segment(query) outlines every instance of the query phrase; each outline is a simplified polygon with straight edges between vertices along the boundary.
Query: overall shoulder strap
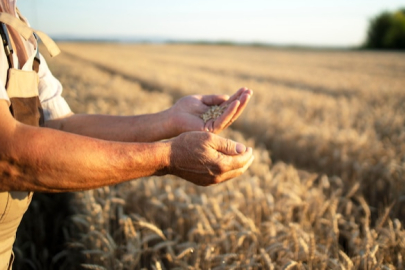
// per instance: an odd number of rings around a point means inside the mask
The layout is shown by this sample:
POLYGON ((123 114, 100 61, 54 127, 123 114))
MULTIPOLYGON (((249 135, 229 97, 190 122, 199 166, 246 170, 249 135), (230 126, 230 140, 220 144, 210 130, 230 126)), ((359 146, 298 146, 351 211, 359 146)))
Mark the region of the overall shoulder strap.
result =
POLYGON ((0 33, 2 42, 7 59, 8 60, 9 68, 13 68, 14 67, 13 56, 12 57, 13 51, 12 44, 11 44, 7 29, 6 25, 2 22, 0 22, 0 33))
POLYGON ((34 31, 42 41, 50 54, 53 57, 59 54, 60 50, 54 41, 48 36, 44 33, 40 31, 33 30, 32 28, 28 27, 28 25, 22 21, 8 13, 0 12, 0 22, 2 22, 12 27, 26 40, 27 40, 33 35, 34 31))
MULTIPOLYGON (((33 67, 32 65, 33 70, 37 73, 39 72, 40 58, 39 48, 37 47, 36 50, 36 54, 33 61, 33 67)), ((26 20, 22 15, 18 7, 16 7, 16 11, 17 15, 22 22, 28 26, 28 22, 26 20)), ((29 37, 32 38, 34 38, 37 45, 38 46, 39 38, 35 32, 34 31, 33 37, 29 37)))

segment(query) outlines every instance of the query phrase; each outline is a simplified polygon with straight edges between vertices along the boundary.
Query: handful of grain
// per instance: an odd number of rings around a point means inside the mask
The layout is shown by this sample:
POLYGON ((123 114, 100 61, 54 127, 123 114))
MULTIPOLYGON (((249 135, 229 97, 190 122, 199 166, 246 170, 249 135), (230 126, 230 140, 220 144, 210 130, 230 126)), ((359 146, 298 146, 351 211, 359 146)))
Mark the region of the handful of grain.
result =
POLYGON ((210 108, 205 113, 201 115, 201 117, 205 123, 211 119, 215 119, 222 115, 225 110, 228 107, 226 106, 223 107, 216 105, 212 106, 210 106, 210 108))

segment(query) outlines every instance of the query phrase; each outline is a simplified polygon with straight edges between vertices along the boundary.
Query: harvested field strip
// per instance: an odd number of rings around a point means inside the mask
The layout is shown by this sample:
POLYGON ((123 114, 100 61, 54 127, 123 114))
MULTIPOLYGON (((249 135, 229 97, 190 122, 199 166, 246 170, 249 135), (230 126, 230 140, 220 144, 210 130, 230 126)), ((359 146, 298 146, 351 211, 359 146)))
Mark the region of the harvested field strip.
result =
MULTIPOLYGON (((104 45, 90 44, 84 45, 80 51, 75 50, 75 45, 65 44, 61 46, 63 50, 101 64, 114 67, 115 69, 147 76, 154 76, 157 72, 149 72, 150 68, 158 67, 165 72, 177 74, 184 70, 201 68, 205 71, 223 74, 244 74, 244 78, 250 77, 257 78, 274 78, 278 80, 328 89, 356 89, 361 91, 365 90, 363 83, 373 79, 377 87, 382 80, 391 84, 398 80, 405 69, 404 64, 400 62, 401 54, 389 54, 345 52, 326 52, 267 50, 256 50, 248 48, 183 46, 104 45), (107 57, 96 57, 95 52, 99 53, 107 57), (394 79, 389 83, 387 79, 394 79), (144 67, 148 73, 144 72, 144 67)), ((183 76, 196 76, 195 72, 183 73, 183 76)), ((166 83, 173 83, 173 81, 166 81, 166 83)))
MULTIPOLYGON (((209 67, 194 66, 176 62, 176 67, 180 66, 185 69, 189 70, 189 72, 193 72, 193 70, 201 71, 207 74, 207 76, 221 76, 225 80, 229 77, 236 77, 245 80, 253 80, 262 83, 268 83, 286 87, 286 90, 298 90, 305 91, 327 95, 334 97, 344 96, 349 97, 356 95, 356 91, 352 89, 329 89, 314 85, 306 85, 301 82, 289 80, 281 80, 274 76, 269 75, 259 76, 256 74, 252 74, 240 72, 240 73, 233 71, 226 70, 209 67)), ((135 73, 131 73, 122 70, 120 71, 113 67, 108 66, 92 59, 88 59, 69 52, 64 52, 64 54, 81 62, 87 62, 87 63, 95 66, 100 69, 110 73, 113 75, 121 75, 124 79, 140 83, 145 90, 150 90, 161 91, 165 90, 177 96, 176 93, 181 92, 177 89, 171 89, 164 85, 158 83, 152 80, 146 80, 137 76, 135 73)), ((163 63, 167 65, 172 65, 174 62, 160 61, 155 61, 155 64, 159 65, 163 63)))
POLYGON ((157 83, 157 82, 146 80, 142 78, 138 77, 137 78, 135 74, 131 74, 116 70, 115 68, 111 67, 92 61, 86 59, 71 53, 65 53, 68 58, 75 61, 76 65, 78 63, 92 66, 97 69, 103 71, 107 73, 111 76, 118 76, 125 80, 139 84, 143 89, 149 91, 166 92, 170 93, 175 96, 180 91, 176 89, 171 89, 166 86, 157 83))

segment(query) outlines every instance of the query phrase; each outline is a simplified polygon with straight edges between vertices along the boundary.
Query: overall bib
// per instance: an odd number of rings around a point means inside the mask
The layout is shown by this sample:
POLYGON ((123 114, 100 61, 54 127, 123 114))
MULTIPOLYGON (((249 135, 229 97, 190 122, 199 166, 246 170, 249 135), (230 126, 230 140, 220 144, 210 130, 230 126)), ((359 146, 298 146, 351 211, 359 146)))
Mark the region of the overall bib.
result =
MULTIPOLYGON (((27 71, 14 68, 12 52, 8 52, 5 44, 5 50, 8 59, 9 65, 6 88, 11 103, 10 110, 14 118, 18 121, 25 124, 38 127, 43 125, 44 121, 42 108, 40 103, 38 90, 39 82, 38 72, 39 68, 39 60, 38 47, 36 43, 36 57, 33 63, 33 70, 27 71)), ((31 201, 33 194, 32 192, 0 192, 0 270, 11 269, 14 256, 12 251, 12 247, 16 236, 16 232, 21 220, 31 201)), ((0 13, 0 21, 12 27, 26 39, 31 38, 34 31, 18 19, 6 13, 0 13)), ((58 50, 55 50, 55 44, 49 41, 48 37, 41 33, 40 36, 48 50, 54 55, 58 54, 58 50)), ((4 43, 4 33, 7 37, 6 29, 3 33, 3 45, 4 43)))

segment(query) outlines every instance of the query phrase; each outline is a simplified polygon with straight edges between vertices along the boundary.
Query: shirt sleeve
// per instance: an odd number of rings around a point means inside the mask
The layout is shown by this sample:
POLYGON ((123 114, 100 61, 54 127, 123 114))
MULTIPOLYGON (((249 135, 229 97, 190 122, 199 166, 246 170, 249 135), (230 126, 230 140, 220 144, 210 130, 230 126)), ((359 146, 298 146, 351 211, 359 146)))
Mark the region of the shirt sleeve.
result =
MULTIPOLYGON (((61 94, 63 89, 61 84, 52 74, 43 56, 40 54, 40 67, 38 75, 39 75, 39 98, 43 109, 45 121, 63 117, 71 113, 71 109, 61 94)), ((1 89, 0 91, 0 99, 1 97, 1 89)))

